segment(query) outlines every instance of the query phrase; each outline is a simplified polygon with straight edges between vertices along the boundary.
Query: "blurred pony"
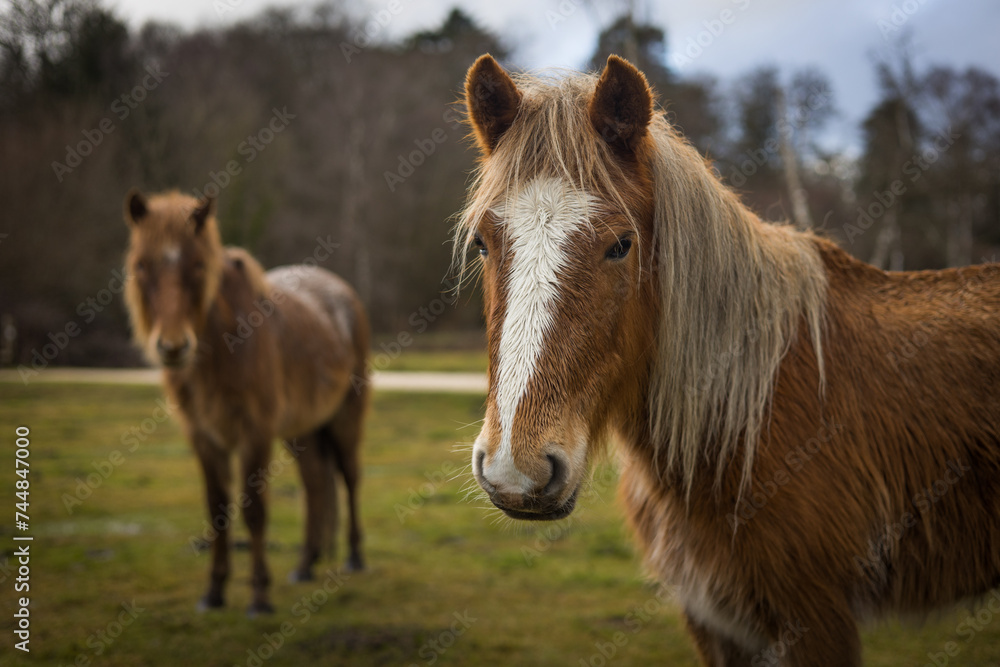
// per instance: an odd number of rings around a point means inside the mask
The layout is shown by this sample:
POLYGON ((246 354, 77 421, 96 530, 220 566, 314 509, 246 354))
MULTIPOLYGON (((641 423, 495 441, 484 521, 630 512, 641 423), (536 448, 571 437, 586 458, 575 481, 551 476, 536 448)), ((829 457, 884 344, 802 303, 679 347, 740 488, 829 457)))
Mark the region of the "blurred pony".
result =
POLYGON ((133 189, 126 198, 123 212, 132 235, 126 261, 126 300, 136 340, 153 363, 162 366, 165 391, 178 407, 184 430, 196 453, 204 476, 211 536, 212 558, 209 588, 200 605, 205 608, 221 607, 229 566, 228 526, 239 506, 251 536, 253 598, 248 612, 270 612, 269 575, 265 560, 266 497, 273 438, 281 437, 291 455, 297 459, 305 491, 307 518, 301 560, 292 578, 307 581, 325 545, 332 545, 338 521, 336 474, 342 475, 346 487, 349 513, 349 568, 363 568, 356 497, 360 471, 359 452, 363 419, 368 401, 367 363, 369 330, 366 314, 355 292, 340 278, 317 267, 291 266, 264 272, 256 260, 240 248, 223 248, 214 215, 214 199, 199 200, 173 192, 147 198, 133 189), (230 494, 230 460, 235 453, 239 459, 241 492, 235 501, 230 494))

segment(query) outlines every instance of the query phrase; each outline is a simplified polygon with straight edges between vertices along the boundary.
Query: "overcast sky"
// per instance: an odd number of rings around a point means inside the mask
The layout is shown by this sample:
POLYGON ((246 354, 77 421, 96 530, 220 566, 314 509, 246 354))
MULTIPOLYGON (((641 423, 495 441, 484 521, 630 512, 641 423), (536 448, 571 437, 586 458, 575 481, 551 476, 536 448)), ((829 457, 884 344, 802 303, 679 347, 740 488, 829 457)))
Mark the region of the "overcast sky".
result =
MULTIPOLYGON (((931 63, 963 68, 974 64, 1000 77, 1000 2, 994 0, 722 0, 672 1, 636 0, 639 16, 667 30, 668 64, 682 73, 708 73, 728 83, 757 65, 775 64, 786 74, 797 67, 817 66, 831 78, 841 118, 831 130, 849 143, 857 141, 857 123, 877 97, 872 65, 872 56, 884 50, 904 29, 911 33, 918 57, 918 67, 931 63)), ((610 21, 624 4, 621 0, 502 0, 498 2, 474 2, 467 0, 356 0, 353 13, 372 16, 379 10, 392 17, 382 34, 391 39, 440 24, 452 6, 460 6, 481 24, 502 36, 512 48, 514 61, 522 67, 583 67, 593 50, 600 27, 610 21), (394 15, 385 12, 392 2, 398 10, 394 15)), ((172 0, 168 3, 149 0, 110 0, 122 16, 136 27, 150 19, 172 21, 188 28, 220 25, 252 16, 265 7, 303 5, 298 0, 172 0)))

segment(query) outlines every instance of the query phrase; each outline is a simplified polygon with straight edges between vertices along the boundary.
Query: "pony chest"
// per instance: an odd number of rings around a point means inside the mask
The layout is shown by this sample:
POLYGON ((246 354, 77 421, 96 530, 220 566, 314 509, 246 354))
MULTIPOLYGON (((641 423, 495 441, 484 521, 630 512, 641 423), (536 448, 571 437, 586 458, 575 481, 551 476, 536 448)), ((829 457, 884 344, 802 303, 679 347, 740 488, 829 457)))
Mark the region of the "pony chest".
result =
POLYGON ((723 636, 750 651, 759 651, 767 645, 767 638, 754 617, 753 591, 749 590, 747 564, 741 563, 733 552, 732 533, 718 530, 715 525, 704 525, 685 510, 684 502, 661 492, 655 492, 644 476, 632 476, 627 474, 622 477, 624 499, 633 528, 643 548, 645 561, 648 567, 663 584, 671 587, 683 611, 693 622, 723 636))
POLYGON ((729 639, 749 651, 758 652, 767 646, 768 640, 754 615, 754 609, 749 600, 750 596, 738 581, 725 578, 720 572, 708 569, 685 561, 677 566, 675 576, 675 589, 678 600, 684 612, 693 622, 729 639))
POLYGON ((267 409, 259 397, 245 388, 241 392, 231 387, 220 386, 212 383, 189 380, 174 385, 169 388, 191 430, 208 439, 222 449, 231 450, 243 441, 255 435, 268 434, 273 431, 271 411, 267 409))

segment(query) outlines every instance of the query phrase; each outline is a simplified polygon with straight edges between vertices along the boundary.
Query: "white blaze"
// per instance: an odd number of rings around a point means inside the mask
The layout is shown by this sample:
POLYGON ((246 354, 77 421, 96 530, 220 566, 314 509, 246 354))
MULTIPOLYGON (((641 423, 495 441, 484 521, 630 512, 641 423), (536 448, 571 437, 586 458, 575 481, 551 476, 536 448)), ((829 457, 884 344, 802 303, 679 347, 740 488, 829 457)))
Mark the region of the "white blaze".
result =
POLYGON ((181 257, 181 249, 179 245, 174 244, 164 248, 163 255, 164 261, 169 264, 175 264, 179 262, 181 257))
POLYGON ((565 266, 567 258, 566 248, 570 235, 587 220, 590 198, 564 180, 550 177, 540 177, 532 181, 499 211, 510 248, 510 270, 508 278, 507 306, 500 339, 495 401, 498 410, 501 439, 498 449, 483 472, 490 482, 508 489, 513 487, 525 492, 533 489, 534 483, 515 466, 512 453, 512 434, 515 415, 542 351, 559 296, 558 271, 565 266))

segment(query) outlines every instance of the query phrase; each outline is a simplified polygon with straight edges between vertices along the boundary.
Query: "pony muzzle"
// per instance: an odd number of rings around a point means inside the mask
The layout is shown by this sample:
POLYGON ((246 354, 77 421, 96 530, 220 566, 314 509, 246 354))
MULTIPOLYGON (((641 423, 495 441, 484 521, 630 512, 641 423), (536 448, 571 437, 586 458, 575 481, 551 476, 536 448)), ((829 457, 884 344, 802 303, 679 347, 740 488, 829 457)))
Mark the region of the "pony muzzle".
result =
POLYGON ((486 448, 476 444, 473 455, 473 470, 475 478, 496 507, 512 518, 523 520, 554 520, 566 517, 574 510, 579 485, 570 485, 571 471, 569 463, 561 453, 555 451, 545 454, 530 468, 531 474, 525 474, 510 457, 505 460, 496 454, 488 456, 486 448))
POLYGON ((186 332, 181 335, 168 337, 161 335, 155 337, 155 350, 157 359, 164 367, 177 367, 184 366, 191 358, 191 353, 194 348, 193 336, 186 332))

